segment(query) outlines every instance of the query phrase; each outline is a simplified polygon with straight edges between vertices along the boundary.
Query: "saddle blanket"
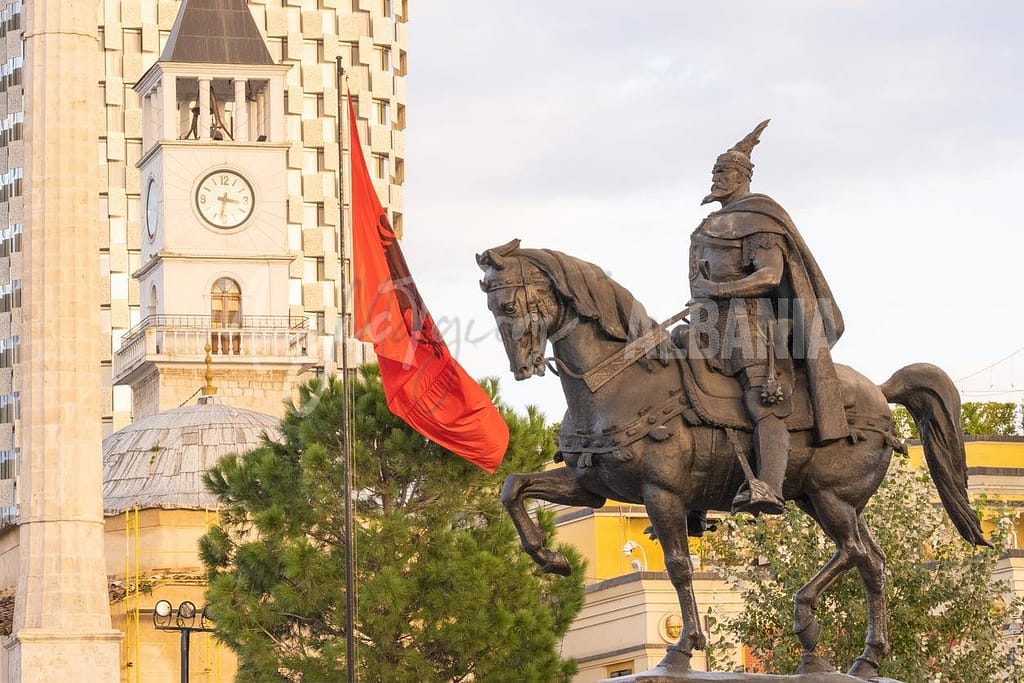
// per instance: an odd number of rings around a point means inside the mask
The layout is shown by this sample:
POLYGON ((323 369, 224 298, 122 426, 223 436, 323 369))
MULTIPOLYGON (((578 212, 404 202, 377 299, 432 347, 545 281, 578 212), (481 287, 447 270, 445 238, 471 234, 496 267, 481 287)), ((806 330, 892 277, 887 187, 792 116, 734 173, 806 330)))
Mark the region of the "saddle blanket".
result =
MULTIPOLYGON (((689 420, 695 424, 703 424, 752 431, 753 425, 743 404, 743 390, 738 379, 715 371, 704 357, 688 357, 679 361, 684 389, 690 404, 699 421, 689 420)), ((806 374, 803 368, 787 368, 782 371, 789 376, 784 378, 785 383, 793 387, 792 395, 788 400, 790 410, 783 419, 790 431, 803 431, 813 427, 813 414, 808 391, 806 374)))

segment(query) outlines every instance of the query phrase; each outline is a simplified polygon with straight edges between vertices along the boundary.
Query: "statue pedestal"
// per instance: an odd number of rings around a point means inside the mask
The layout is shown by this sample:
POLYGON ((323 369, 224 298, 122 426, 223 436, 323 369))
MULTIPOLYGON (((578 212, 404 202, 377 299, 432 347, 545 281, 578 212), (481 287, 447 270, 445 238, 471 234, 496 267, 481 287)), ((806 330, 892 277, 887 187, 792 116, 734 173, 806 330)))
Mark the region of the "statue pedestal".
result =
POLYGON ((832 668, 828 663, 814 655, 805 654, 802 666, 819 669, 818 672, 788 675, 697 671, 690 669, 690 655, 670 646, 661 663, 652 670, 631 675, 602 681, 599 683, 807 683, 887 683, 901 683, 897 680, 881 677, 866 679, 828 670, 832 668))
POLYGON ((901 683, 895 680, 883 677, 863 679, 836 672, 830 673, 814 673, 789 675, 693 671, 679 672, 671 672, 658 667, 649 671, 602 681, 601 683, 773 683, 863 683, 867 680, 871 683, 901 683))

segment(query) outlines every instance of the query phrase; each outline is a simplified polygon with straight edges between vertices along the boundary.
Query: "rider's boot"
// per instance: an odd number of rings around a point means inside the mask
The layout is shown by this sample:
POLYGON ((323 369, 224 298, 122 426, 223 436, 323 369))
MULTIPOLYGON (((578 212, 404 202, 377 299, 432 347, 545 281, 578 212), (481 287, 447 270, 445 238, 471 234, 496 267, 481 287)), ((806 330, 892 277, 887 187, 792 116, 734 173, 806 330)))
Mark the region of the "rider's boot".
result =
POLYGON ((749 488, 741 490, 733 502, 733 510, 752 513, 781 514, 786 510, 783 495, 783 482, 787 466, 790 445, 788 431, 784 422, 773 414, 762 415, 754 430, 754 443, 757 454, 758 468, 758 477, 749 482, 749 488))

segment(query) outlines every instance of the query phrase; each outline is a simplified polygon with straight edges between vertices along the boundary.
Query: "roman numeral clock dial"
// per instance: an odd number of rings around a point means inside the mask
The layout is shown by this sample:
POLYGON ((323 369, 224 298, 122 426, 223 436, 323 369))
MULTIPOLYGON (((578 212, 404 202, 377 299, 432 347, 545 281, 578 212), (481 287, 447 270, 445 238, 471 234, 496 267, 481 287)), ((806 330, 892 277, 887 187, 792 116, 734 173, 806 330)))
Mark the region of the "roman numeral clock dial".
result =
POLYGON ((214 228, 227 229, 235 228, 246 222, 253 213, 255 201, 252 185, 244 176, 235 171, 224 169, 209 173, 199 183, 195 192, 195 206, 202 219, 214 228))

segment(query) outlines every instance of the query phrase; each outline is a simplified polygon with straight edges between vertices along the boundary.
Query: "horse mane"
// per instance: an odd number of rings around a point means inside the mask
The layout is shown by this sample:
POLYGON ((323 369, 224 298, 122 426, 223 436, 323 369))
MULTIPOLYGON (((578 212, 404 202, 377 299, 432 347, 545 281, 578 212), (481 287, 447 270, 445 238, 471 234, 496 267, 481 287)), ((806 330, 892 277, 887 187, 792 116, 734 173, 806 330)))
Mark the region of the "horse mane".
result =
POLYGON ((625 342, 632 341, 657 325, 640 302, 624 287, 609 276, 599 266, 555 250, 543 249, 519 248, 519 239, 487 251, 483 256, 478 256, 478 261, 483 268, 486 264, 493 265, 505 258, 514 257, 524 259, 547 275, 557 293, 571 304, 581 317, 594 320, 605 334, 611 338, 625 342))

